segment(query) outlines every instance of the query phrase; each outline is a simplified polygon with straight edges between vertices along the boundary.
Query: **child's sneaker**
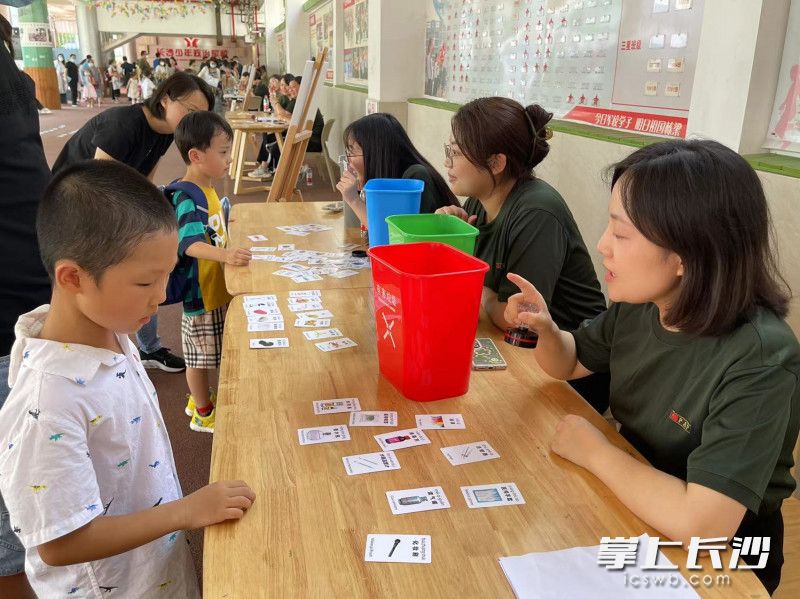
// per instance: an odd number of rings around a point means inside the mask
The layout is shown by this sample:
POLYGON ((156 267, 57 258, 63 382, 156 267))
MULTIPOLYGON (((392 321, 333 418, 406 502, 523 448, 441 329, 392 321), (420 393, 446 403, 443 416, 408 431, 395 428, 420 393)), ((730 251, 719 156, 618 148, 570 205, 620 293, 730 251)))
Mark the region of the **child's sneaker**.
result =
MULTIPOLYGON (((186 415, 192 417, 194 413, 195 409, 195 402, 193 397, 191 394, 187 394, 187 404, 185 410, 186 415)), ((209 395, 211 404, 215 406, 217 402, 217 396, 216 391, 209 389, 209 395)))
POLYGON ((190 428, 195 431, 213 433, 214 431, 216 410, 214 408, 207 416, 203 416, 198 413, 196 409, 194 410, 190 424, 190 428))

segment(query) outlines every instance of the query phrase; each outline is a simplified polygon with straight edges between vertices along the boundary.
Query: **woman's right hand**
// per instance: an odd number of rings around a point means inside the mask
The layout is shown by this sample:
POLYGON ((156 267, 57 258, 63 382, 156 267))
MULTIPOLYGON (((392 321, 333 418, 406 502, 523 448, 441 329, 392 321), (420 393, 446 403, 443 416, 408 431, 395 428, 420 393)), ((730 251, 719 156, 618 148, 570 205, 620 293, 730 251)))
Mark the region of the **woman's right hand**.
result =
POLYGON ((343 200, 347 202, 349 206, 355 210, 358 205, 364 203, 359 196, 357 175, 354 174, 348 169, 343 172, 341 177, 336 186, 337 190, 341 193, 343 200))
POLYGON ((434 214, 446 214, 458 217, 459 218, 472 225, 477 221, 477 215, 469 215, 461 206, 446 206, 436 210, 434 214))
POLYGON ((507 322, 519 326, 524 325, 541 337, 548 334, 558 332, 558 328, 550 314, 546 302, 543 297, 531 283, 519 275, 508 273, 506 278, 520 288, 521 292, 508 297, 507 305, 503 316, 507 322))

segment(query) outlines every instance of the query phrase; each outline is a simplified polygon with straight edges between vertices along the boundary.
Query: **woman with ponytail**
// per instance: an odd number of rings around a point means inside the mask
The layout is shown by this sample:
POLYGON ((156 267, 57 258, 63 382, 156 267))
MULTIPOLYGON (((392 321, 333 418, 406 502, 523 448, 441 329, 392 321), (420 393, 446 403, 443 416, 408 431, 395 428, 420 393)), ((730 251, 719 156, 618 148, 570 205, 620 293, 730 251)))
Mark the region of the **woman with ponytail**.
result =
MULTIPOLYGON (((474 100, 461 107, 451 121, 452 133, 450 142, 444 146, 450 187, 456 195, 469 197, 463 207, 446 206, 436 212, 455 215, 476 226, 480 231, 476 243, 476 255, 491 266, 484 281, 483 306, 496 326, 502 329, 513 328, 515 324, 506 320, 504 313, 509 297, 519 290, 507 277, 507 273, 515 273, 532 282, 541 293, 554 320, 563 330, 576 330, 584 320, 594 318, 607 308, 590 256, 577 225, 565 201, 555 189, 534 175, 533 169, 544 160, 550 149, 548 141, 553 135, 547 125, 553 115, 537 104, 525 107, 513 100, 500 97, 488 97, 474 100)), ((598 373, 569 383, 601 413, 607 408, 609 379, 607 373, 598 373)))

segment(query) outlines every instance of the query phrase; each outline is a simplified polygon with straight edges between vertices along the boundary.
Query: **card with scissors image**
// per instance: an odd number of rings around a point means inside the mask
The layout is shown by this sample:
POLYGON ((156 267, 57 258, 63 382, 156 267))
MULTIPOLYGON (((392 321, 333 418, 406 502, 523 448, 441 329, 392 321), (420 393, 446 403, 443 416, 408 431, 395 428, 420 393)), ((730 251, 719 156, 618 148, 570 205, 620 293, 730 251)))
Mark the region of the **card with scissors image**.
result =
POLYGON ((501 457, 486 441, 482 441, 441 448, 442 452, 449 462, 454 466, 494 459, 501 457))

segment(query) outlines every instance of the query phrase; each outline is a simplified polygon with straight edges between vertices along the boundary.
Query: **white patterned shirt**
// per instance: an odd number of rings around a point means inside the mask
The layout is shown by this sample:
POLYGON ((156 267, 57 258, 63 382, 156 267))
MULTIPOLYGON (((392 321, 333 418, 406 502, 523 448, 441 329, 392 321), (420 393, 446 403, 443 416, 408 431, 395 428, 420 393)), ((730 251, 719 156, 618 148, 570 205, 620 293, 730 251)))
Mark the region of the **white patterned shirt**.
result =
POLYGON ((182 498, 171 448, 155 390, 139 360, 138 352, 126 335, 117 335, 123 354, 104 349, 37 339, 50 307, 46 305, 20 317, 15 328, 16 340, 12 350, 8 384, 13 388, 0 415, 0 490, 9 510, 11 524, 26 549, 26 573, 35 592, 41 597, 90 598, 140 597, 199 598, 196 576, 184 532, 174 532, 133 550, 104 559, 61 567, 48 566, 40 558, 37 546, 69 534, 101 515, 122 516, 182 498))

